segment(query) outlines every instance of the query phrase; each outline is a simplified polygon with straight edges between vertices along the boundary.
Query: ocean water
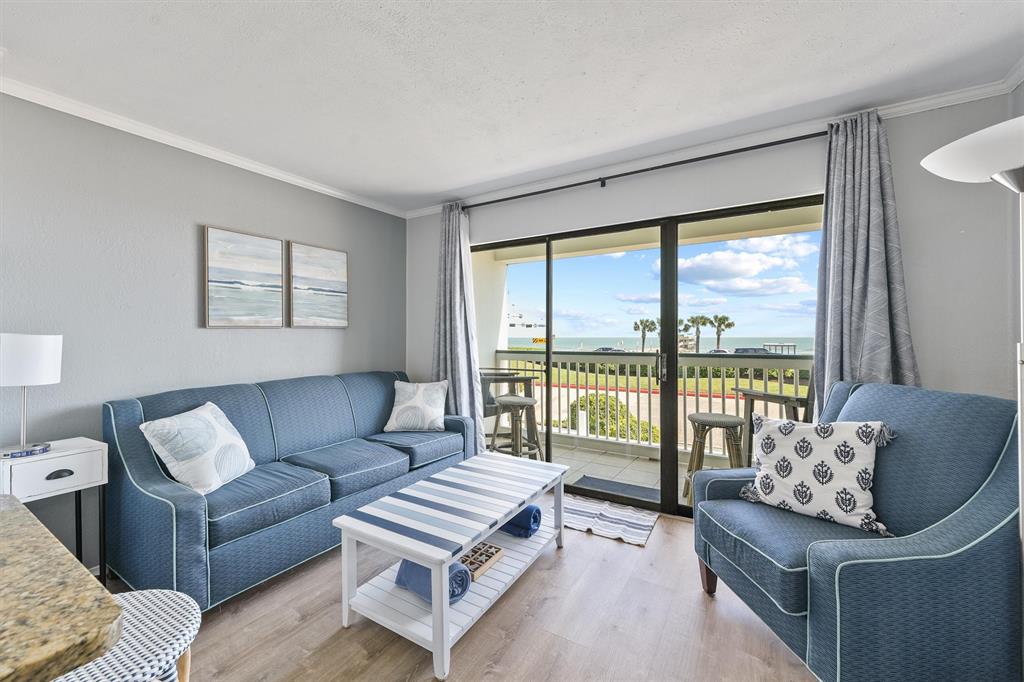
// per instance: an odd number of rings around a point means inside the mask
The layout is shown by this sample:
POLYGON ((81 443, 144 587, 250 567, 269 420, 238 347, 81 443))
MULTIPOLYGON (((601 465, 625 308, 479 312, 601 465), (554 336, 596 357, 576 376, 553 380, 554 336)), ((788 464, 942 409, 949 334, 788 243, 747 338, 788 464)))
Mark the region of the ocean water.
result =
MULTIPOLYGON (((555 337, 553 349, 565 351, 592 351, 601 347, 610 347, 629 352, 639 352, 641 348, 641 338, 637 335, 618 337, 555 337)), ((764 336, 758 337, 731 337, 723 335, 721 348, 732 351, 739 347, 762 347, 766 344, 777 343, 796 344, 796 354, 813 353, 814 343, 813 337, 764 336)), ((544 349, 544 343, 534 343, 534 337, 510 337, 508 341, 509 348, 529 348, 544 349)), ((700 352, 707 352, 715 347, 715 334, 705 334, 701 336, 700 352)), ((648 335, 645 348, 647 352, 654 352, 658 347, 658 336, 648 335)))
POLYGON ((348 320, 348 293, 310 289, 293 289, 292 294, 292 307, 294 323, 299 325, 322 326, 347 326, 348 320))
POLYGON ((221 282, 210 281, 208 298, 209 312, 209 319, 211 326, 283 326, 283 293, 279 284, 275 285, 237 281, 221 282))

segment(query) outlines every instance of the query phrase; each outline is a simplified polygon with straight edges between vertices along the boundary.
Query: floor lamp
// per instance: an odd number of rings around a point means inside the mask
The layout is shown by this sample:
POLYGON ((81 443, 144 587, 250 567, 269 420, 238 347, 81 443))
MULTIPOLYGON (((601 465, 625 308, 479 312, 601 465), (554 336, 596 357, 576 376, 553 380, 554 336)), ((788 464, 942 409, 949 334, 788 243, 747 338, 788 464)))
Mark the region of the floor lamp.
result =
MULTIPOLYGON (((936 175, 953 181, 975 183, 995 181, 1018 194, 1020 206, 1021 269, 1020 273, 1021 309, 1021 329, 1017 347, 1018 434, 1018 457, 1024 456, 1024 436, 1022 432, 1024 409, 1024 317, 1024 115, 984 129, 961 138, 931 153, 920 162, 923 167, 936 175)), ((1020 499, 1024 499, 1024 466, 1019 466, 1020 499)), ((1024 514, 1019 514, 1021 539, 1024 539, 1024 514)))

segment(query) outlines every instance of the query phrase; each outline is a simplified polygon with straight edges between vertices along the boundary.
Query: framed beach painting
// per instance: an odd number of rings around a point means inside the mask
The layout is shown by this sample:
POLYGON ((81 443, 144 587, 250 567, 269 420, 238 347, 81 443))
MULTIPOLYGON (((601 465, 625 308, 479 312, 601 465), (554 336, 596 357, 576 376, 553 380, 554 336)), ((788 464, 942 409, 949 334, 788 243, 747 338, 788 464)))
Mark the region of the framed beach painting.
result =
POLYGON ((205 226, 205 271, 206 327, 211 328, 259 328, 284 326, 284 241, 230 230, 213 226, 205 226))
POLYGON ((290 261, 290 323, 292 327, 348 328, 348 289, 347 252, 312 246, 291 241, 289 245, 290 261))

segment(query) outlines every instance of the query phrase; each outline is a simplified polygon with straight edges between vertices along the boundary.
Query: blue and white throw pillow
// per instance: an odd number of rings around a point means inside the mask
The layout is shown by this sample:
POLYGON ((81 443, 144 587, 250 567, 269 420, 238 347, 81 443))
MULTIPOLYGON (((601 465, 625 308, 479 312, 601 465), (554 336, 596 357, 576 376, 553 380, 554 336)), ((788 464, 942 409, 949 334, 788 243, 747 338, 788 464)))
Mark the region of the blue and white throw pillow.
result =
POLYGON ((874 513, 871 489, 874 477, 876 448, 886 444, 895 436, 882 421, 807 424, 784 420, 768 419, 754 413, 752 422, 754 463, 758 470, 754 482, 743 487, 739 495, 748 501, 764 503, 786 510, 845 525, 856 527, 888 537, 892 535, 874 513))
POLYGON ((387 432, 400 431, 444 431, 445 408, 448 388, 448 380, 426 383, 414 383, 395 381, 395 399, 392 413, 383 430, 387 432))
POLYGON ((214 491, 226 483, 253 469, 255 465, 243 439, 221 409, 212 402, 208 402, 192 411, 140 424, 140 429, 173 478, 204 495, 214 491))

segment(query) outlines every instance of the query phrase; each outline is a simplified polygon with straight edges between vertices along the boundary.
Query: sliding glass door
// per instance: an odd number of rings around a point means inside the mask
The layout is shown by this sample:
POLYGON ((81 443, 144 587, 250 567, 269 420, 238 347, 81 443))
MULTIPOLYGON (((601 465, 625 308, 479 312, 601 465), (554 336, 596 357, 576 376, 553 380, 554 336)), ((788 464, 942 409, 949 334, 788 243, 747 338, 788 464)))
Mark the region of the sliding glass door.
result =
MULTIPOLYGON (((820 224, 820 196, 692 215, 474 248, 474 279, 488 438, 497 449, 567 465, 569 492, 672 513, 690 513, 686 484, 699 412, 742 418, 746 404, 742 389, 761 389, 784 395, 805 395, 810 377, 809 345, 813 320, 813 267, 820 224)), ((746 452, 729 455, 724 430, 713 428, 704 442, 703 466, 722 467, 745 464, 746 452)))
MULTIPOLYGON (((551 405, 551 460, 571 467, 567 482, 579 493, 660 509, 662 494, 662 461, 676 457, 674 442, 662 439, 663 408, 659 377, 662 370, 662 291, 659 264, 667 255, 662 253, 662 225, 652 224, 552 240, 551 405)), ((667 257, 674 260, 674 243, 667 257)))

